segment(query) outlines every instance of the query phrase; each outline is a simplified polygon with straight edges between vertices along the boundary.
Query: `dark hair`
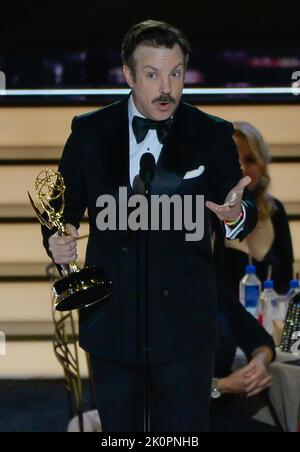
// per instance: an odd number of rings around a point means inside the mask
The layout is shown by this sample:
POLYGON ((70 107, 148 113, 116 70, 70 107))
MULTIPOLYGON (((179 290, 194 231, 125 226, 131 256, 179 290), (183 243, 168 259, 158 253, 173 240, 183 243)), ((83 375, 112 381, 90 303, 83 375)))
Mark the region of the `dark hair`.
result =
POLYGON ((185 57, 187 62, 190 50, 190 44, 186 38, 180 30, 169 24, 161 21, 151 20, 147 20, 133 26, 128 32, 123 40, 122 49, 122 60, 124 64, 133 69, 132 55, 137 46, 141 43, 154 47, 161 47, 172 48, 177 43, 181 48, 185 57))

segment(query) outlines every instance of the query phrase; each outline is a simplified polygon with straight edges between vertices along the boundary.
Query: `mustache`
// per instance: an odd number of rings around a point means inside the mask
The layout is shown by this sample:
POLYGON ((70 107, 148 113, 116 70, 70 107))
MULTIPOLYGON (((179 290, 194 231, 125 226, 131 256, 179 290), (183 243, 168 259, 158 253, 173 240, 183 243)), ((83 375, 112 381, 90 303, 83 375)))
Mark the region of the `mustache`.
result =
POLYGON ((157 98, 153 100, 153 103, 160 102, 164 102, 171 103, 175 104, 176 102, 176 100, 170 95, 162 95, 157 98))

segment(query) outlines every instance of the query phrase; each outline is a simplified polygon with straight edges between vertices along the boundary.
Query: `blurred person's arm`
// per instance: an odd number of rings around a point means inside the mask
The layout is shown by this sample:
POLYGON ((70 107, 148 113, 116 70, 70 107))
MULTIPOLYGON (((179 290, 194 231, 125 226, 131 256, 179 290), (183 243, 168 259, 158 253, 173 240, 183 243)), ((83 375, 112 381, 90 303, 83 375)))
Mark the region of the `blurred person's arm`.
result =
POLYGON ((278 293, 283 294, 287 293, 289 286, 289 282, 293 277, 293 266, 294 260, 292 242, 288 218, 284 208, 281 202, 276 199, 274 200, 277 210, 274 214, 273 219, 275 234, 275 239, 274 244, 275 252, 278 257, 279 265, 279 270, 276 276, 275 286, 278 293))
POLYGON ((273 350, 267 346, 261 346, 253 352, 251 361, 247 365, 224 378, 218 379, 218 388, 221 393, 246 394, 247 398, 253 396, 263 391, 271 386, 272 382, 272 378, 268 373, 268 367, 273 359, 273 350))

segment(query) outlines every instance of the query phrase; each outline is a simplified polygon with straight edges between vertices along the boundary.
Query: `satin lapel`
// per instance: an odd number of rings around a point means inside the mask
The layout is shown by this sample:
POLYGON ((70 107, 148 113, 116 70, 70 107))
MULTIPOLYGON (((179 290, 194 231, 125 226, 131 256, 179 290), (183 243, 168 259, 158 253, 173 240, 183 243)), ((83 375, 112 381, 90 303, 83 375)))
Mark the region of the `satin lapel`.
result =
POLYGON ((103 156, 104 160, 103 164, 105 181, 109 192, 114 195, 118 196, 119 187, 130 187, 129 178, 129 137, 128 114, 128 100, 120 102, 120 108, 115 117, 113 124, 109 124, 105 139, 107 144, 105 155, 103 156))
POLYGON ((199 138, 201 135, 198 125, 195 121, 194 116, 186 106, 181 102, 174 116, 174 122, 170 133, 165 144, 162 149, 157 165, 156 173, 152 185, 152 194, 165 194, 170 195, 174 194, 182 183, 185 173, 192 169, 199 149, 199 138))
MULTIPOLYGON (((132 189, 130 184, 129 165, 129 135, 128 112, 128 97, 120 103, 120 108, 115 114, 111 121, 107 126, 104 143, 105 151, 103 157, 103 175, 105 179, 105 188, 106 194, 111 194, 116 199, 117 213, 117 220, 119 213, 119 187, 127 187, 128 193, 128 197, 132 195, 132 189)), ((117 229, 116 231, 111 231, 117 238, 124 247, 130 239, 131 233, 130 231, 121 231, 117 229)))

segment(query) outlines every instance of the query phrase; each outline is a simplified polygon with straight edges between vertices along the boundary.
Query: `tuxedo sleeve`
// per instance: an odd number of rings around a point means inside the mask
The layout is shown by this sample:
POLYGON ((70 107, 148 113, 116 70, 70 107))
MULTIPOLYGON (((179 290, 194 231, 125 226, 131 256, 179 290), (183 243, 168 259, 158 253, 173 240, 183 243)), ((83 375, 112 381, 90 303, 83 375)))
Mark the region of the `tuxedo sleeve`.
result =
MULTIPOLYGON (((63 215, 65 222, 74 225, 78 230, 80 222, 84 215, 87 203, 86 198, 86 192, 82 158, 83 158, 80 145, 80 131, 77 125, 77 119, 74 117, 72 124, 72 131, 65 145, 62 155, 58 170, 59 173, 63 176, 66 188, 65 195, 65 206, 63 215)), ((52 258, 51 252, 49 250, 49 237, 55 233, 56 229, 50 230, 46 226, 42 226, 43 244, 48 255, 52 258)), ((46 212, 43 216, 47 219, 46 212)), ((54 202, 53 207, 57 208, 54 202)))
MULTIPOLYGON (((231 123, 225 121, 217 124, 219 128, 218 132, 215 131, 213 142, 214 146, 211 164, 212 169, 211 173, 212 197, 214 202, 218 204, 223 204, 228 194, 238 183, 243 176, 239 161, 238 155, 235 143, 232 137, 234 129, 231 123)), ((249 190, 244 189, 243 204, 245 208, 246 217, 243 229, 239 232, 235 238, 242 240, 254 229, 257 223, 257 208, 253 197, 249 190)), ((224 226, 224 236, 226 232, 224 226)))

